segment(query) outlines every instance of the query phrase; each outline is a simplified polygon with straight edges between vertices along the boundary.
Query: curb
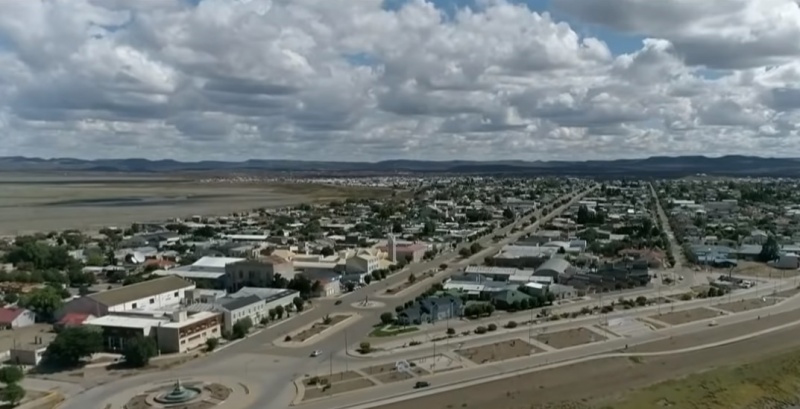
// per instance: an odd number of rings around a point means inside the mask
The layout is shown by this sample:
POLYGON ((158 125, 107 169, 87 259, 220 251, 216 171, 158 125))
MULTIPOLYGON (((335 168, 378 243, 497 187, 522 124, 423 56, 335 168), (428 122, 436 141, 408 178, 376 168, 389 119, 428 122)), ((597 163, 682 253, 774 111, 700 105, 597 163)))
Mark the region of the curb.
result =
POLYGON ((302 378, 299 378, 292 381, 296 391, 295 397, 290 404, 290 406, 295 406, 301 403, 304 397, 305 392, 305 388, 302 382, 302 378))

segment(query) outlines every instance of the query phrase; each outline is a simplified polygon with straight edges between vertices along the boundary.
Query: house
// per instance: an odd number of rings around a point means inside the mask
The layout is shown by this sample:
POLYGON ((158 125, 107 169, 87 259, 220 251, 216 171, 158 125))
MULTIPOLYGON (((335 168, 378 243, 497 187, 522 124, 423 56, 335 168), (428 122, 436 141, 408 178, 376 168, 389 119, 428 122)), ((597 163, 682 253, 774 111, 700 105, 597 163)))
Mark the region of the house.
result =
POLYGON ((11 307, 6 308, 0 308, 0 326, 4 329, 13 329, 26 327, 35 324, 35 312, 23 308, 11 307))
POLYGON ((513 289, 507 289, 500 291, 496 292, 491 295, 491 300, 493 304, 502 309, 508 309, 515 305, 517 305, 524 300, 527 300, 531 298, 529 295, 517 290, 513 289))
POLYGON ((346 272, 348 275, 355 274, 365 276, 380 268, 380 260, 375 256, 368 254, 360 253, 346 259, 346 272))
POLYGON ((225 331, 231 331, 234 324, 242 319, 249 318, 253 324, 258 324, 262 318, 268 316, 268 311, 266 305, 260 297, 256 295, 248 295, 250 296, 231 298, 224 298, 217 301, 223 313, 223 323, 225 331))
POLYGON ((226 278, 228 291, 236 291, 241 288, 249 286, 254 287, 268 287, 273 283, 275 275, 279 275, 287 279, 291 279, 294 275, 294 270, 293 263, 281 257, 271 255, 253 259, 243 260, 228 264, 225 267, 226 278))
POLYGON ((54 328, 58 331, 62 330, 67 328, 80 326, 84 324, 84 322, 95 318, 97 318, 90 314, 74 313, 68 313, 63 316, 54 324, 54 328))
POLYGON ((90 314, 101 317, 109 314, 135 310, 151 310, 178 305, 186 298, 186 292, 196 288, 195 284, 175 276, 168 276, 138 283, 102 292, 90 294, 67 302, 57 315, 59 319, 68 313, 77 313, 90 314))
POLYGON ((424 298, 399 313, 397 319, 398 323, 404 325, 418 325, 424 323, 434 323, 438 321, 459 317, 462 316, 463 304, 460 298, 448 295, 445 296, 424 298))

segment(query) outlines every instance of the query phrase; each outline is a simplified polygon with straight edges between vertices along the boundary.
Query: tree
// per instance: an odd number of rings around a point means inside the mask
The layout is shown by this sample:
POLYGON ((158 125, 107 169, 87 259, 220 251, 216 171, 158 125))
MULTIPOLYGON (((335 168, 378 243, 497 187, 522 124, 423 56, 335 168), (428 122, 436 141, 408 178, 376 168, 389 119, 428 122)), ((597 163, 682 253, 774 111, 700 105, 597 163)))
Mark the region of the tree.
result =
POLYGON ((50 286, 48 286, 35 290, 23 296, 19 301, 19 305, 22 307, 27 308, 37 313, 42 318, 47 320, 51 319, 56 310, 62 307, 63 303, 60 291, 50 286))
POLYGON ((364 280, 365 284, 369 285, 370 284, 372 280, 372 276, 370 275, 366 275, 364 278, 364 280))
POLYGON ((275 311, 278 319, 282 319, 285 311, 284 307, 281 305, 277 305, 279 306, 275 307, 275 311))
POLYGON ((18 405, 24 398, 26 394, 25 389, 15 383, 8 385, 0 391, 0 400, 4 401, 9 403, 12 407, 18 405))
POLYGON ((578 210, 576 222, 579 224, 585 224, 590 222, 590 215, 588 207, 585 205, 581 205, 578 210))
POLYGON ((411 273, 408 278, 408 282, 413 284, 416 280, 416 276, 412 273, 411 273))
POLYGON ((147 366, 150 359, 158 354, 158 349, 154 339, 149 337, 138 336, 126 340, 125 345, 122 352, 125 359, 125 364, 131 367, 138 368, 147 366))
POLYGON ((19 297, 17 293, 13 293, 9 292, 4 295, 3 299, 7 304, 11 304, 16 303, 19 299, 19 297))
POLYGON ((454 328, 448 327, 446 331, 446 334, 449 336, 455 335, 456 332, 454 328))
POLYGON ((347 293, 348 292, 351 292, 355 290, 355 288, 356 284, 354 282, 350 281, 345 284, 347 293))
POLYGON ((311 291, 310 294, 313 295, 318 295, 322 293, 323 291, 323 287, 322 283, 318 280, 316 280, 312 283, 311 287, 311 291))
POLYGON ((298 291, 302 297, 308 297, 312 292, 312 287, 313 283, 306 277, 301 275, 297 275, 288 282, 287 288, 293 290, 298 291))
POLYGON ((101 333, 97 328, 86 326, 67 328, 61 331, 47 348, 44 355, 44 361, 48 364, 61 367, 73 367, 78 365, 83 359, 88 357, 103 350, 103 341, 101 333))
POLYGON ((303 311, 304 307, 304 301, 299 297, 294 297, 293 301, 296 311, 301 312, 303 311))
POLYGON ((367 354, 367 353, 371 352, 371 344, 368 342, 361 342, 359 345, 359 352, 363 354, 367 354))
POLYGON ((394 320, 394 315, 390 312, 385 312, 380 315, 381 322, 385 325, 391 324, 394 320))
POLYGON ((270 321, 274 321, 277 315, 277 312, 275 308, 273 308, 268 310, 269 319, 270 321))
POLYGON ((780 248, 776 239, 773 235, 770 235, 762 247, 761 251, 758 257, 760 261, 765 262, 771 261, 777 259, 779 256, 780 248))
POLYGON ((469 248, 465 247, 459 250, 459 255, 463 258, 467 258, 471 256, 472 254, 472 253, 469 248))
POLYGON ((394 221, 392 229, 393 233, 398 234, 403 232, 404 230, 402 224, 398 221, 394 221))
POLYGON ((233 325, 232 330, 232 334, 234 338, 239 339, 244 338, 249 332, 253 325, 252 319, 249 316, 244 318, 240 319, 233 325))
POLYGON ((208 338, 206 341, 206 351, 209 352, 215 350, 219 343, 219 339, 217 338, 208 338))
POLYGON ((0 382, 8 385, 11 384, 17 383, 23 379, 24 375, 23 371, 17 366, 3 366, 0 370, 0 382))
POLYGON ((505 208, 503 212, 503 217, 508 220, 511 220, 515 218, 515 215, 513 211, 509 208, 505 208))
POLYGON ((321 254, 322 255, 326 257, 332 256, 334 253, 334 252, 333 248, 327 246, 323 248, 322 248, 320 252, 321 254))

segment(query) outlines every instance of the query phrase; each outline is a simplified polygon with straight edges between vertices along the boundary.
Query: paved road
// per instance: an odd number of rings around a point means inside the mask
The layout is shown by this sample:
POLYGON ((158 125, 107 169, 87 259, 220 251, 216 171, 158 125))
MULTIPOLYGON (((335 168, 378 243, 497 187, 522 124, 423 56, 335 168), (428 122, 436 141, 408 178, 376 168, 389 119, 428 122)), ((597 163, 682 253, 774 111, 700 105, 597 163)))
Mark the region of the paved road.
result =
MULTIPOLYGON (((148 383, 185 377, 207 376, 241 378, 250 383, 251 397, 259 401, 259 408, 286 408, 296 394, 291 380, 303 374, 318 370, 322 361, 307 358, 312 349, 326 348, 332 351, 345 348, 336 335, 322 337, 317 345, 310 345, 300 348, 278 348, 272 345, 273 341, 304 326, 320 320, 337 309, 347 310, 349 305, 367 297, 374 298, 389 287, 405 282, 410 274, 420 275, 424 272, 438 268, 441 263, 450 263, 457 258, 458 251, 471 243, 463 243, 450 252, 441 254, 431 261, 414 264, 384 280, 340 297, 341 305, 335 308, 333 300, 315 300, 315 308, 223 348, 207 358, 198 359, 172 370, 129 377, 83 391, 73 386, 60 388, 69 399, 62 405, 61 409, 82 409, 101 406, 108 401, 120 406, 125 399, 119 395, 132 388, 145 388, 148 383)), ((488 248, 460 264, 480 259, 526 233, 538 229, 539 221, 533 223, 523 231, 510 233, 513 228, 521 226, 535 216, 541 220, 548 220, 563 211, 565 204, 542 218, 539 210, 520 219, 511 225, 498 229, 481 239, 480 243, 488 248), (491 244, 496 235, 508 236, 497 243, 491 244)), ((365 336, 371 328, 379 313, 419 294, 426 290, 429 283, 414 287, 396 299, 384 299, 387 305, 382 311, 359 310, 366 317, 347 328, 356 336, 365 336)), ((595 189, 595 185, 581 192, 573 192, 558 199, 573 198, 568 204, 572 203, 595 189)), ((239 402, 230 398, 225 407, 238 408, 239 402)), ((436 278, 441 279, 458 270, 455 266, 436 278)))
MULTIPOLYGON (((464 387, 472 382, 483 382, 517 375, 526 371, 529 372, 554 363, 568 362, 595 355, 624 350, 626 345, 630 347, 659 340, 705 331, 710 334, 731 325, 743 324, 757 319, 761 315, 781 313, 797 309, 800 305, 800 297, 795 297, 778 305, 715 318, 718 326, 710 329, 707 320, 671 327, 661 331, 645 333, 635 337, 612 339, 583 346, 534 355, 530 357, 473 367, 464 370, 444 373, 425 378, 434 385, 430 390, 416 391, 412 389, 414 380, 378 386, 296 406, 302 409, 364 409, 395 402, 464 387)), ((793 288, 793 283, 787 282, 778 287, 778 291, 793 288)), ((709 300, 688 301, 684 306, 696 304, 709 303, 709 300)), ((744 295, 755 298, 757 292, 748 290, 744 295)), ((397 356, 411 358, 412 353, 398 354, 397 356)), ((619 315, 631 314, 623 310, 619 315)))

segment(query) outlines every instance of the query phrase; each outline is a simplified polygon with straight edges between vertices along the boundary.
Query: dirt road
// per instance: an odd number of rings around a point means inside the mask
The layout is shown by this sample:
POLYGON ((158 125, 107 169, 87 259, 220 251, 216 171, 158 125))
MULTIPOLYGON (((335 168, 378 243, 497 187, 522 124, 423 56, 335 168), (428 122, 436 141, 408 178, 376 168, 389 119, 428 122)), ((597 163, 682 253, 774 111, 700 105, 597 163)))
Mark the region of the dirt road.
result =
MULTIPOLYGON (((525 409, 538 408, 586 408, 611 404, 627 391, 719 366, 734 365, 750 362, 797 348, 797 340, 800 335, 800 326, 728 345, 687 353, 656 357, 634 358, 613 358, 591 361, 546 371, 542 371, 380 407, 380 409, 441 409, 464 408, 525 409)), ((731 337, 734 332, 754 332, 766 322, 763 318, 750 325, 739 325, 737 330, 722 327, 708 331, 706 337, 698 340, 697 335, 686 335, 690 338, 675 337, 673 345, 678 347, 712 342, 722 337, 731 337)), ((788 322, 797 317, 800 312, 794 312, 794 316, 784 315, 782 323, 788 322)), ((772 318, 772 326, 777 324, 778 318, 772 318)))

